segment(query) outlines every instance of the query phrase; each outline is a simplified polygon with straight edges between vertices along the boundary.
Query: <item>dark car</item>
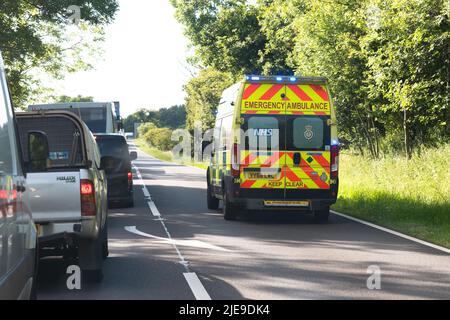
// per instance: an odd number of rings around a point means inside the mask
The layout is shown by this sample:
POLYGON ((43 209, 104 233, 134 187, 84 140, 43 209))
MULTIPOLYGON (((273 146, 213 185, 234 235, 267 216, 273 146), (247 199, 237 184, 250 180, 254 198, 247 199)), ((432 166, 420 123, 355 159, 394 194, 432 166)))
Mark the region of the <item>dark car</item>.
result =
POLYGON ((129 151, 127 142, 124 136, 119 134, 96 134, 95 136, 101 155, 102 168, 105 170, 108 184, 108 202, 111 204, 118 204, 125 207, 130 207, 134 206, 133 189, 133 178, 131 168, 131 161, 137 159, 137 153, 134 151, 130 153, 129 151))

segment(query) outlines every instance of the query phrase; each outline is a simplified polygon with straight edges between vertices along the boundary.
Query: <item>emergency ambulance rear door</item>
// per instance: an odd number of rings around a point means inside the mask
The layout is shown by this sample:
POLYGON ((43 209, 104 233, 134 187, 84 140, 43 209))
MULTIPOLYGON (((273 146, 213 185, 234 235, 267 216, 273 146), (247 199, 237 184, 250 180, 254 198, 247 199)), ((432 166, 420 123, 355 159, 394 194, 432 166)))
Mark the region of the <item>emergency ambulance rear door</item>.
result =
POLYGON ((273 197, 284 198, 285 181, 282 170, 285 163, 284 153, 285 143, 285 111, 284 100, 286 88, 284 84, 260 83, 246 83, 244 88, 241 105, 241 128, 245 134, 245 143, 241 143, 240 165, 240 187, 244 189, 261 190, 265 190, 270 191, 260 194, 263 196, 267 194, 273 197))
MULTIPOLYGON (((286 141, 285 166, 284 171, 285 179, 286 197, 289 198, 290 190, 313 189, 330 189, 330 128, 329 124, 330 114, 330 101, 328 92, 325 85, 313 84, 288 84, 286 87, 286 97, 288 101, 286 104, 286 141)), ((291 192, 294 195, 299 193, 291 192)))

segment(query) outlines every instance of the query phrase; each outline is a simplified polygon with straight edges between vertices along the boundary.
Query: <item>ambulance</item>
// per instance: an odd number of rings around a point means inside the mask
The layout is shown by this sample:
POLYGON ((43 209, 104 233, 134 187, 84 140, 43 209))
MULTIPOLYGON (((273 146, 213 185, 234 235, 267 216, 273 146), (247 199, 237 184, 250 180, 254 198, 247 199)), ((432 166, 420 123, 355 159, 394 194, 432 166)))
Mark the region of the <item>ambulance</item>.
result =
POLYGON ((211 150, 211 159, 207 172, 207 205, 209 209, 218 209, 220 200, 223 204, 223 212, 225 220, 234 220, 245 210, 282 210, 303 213, 312 213, 316 222, 323 223, 328 221, 330 206, 336 202, 338 191, 338 169, 339 149, 336 116, 327 80, 321 77, 277 76, 259 76, 253 75, 234 85, 224 91, 218 107, 211 150))

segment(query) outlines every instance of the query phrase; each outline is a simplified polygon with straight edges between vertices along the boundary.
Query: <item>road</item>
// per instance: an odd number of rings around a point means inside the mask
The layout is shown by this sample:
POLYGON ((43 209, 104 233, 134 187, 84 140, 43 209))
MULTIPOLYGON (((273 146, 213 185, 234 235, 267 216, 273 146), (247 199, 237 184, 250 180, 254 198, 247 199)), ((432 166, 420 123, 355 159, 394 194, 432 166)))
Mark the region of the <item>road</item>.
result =
POLYGON ((139 157, 134 163, 142 179, 135 172, 135 207, 127 209, 111 209, 109 215, 110 256, 104 264, 104 281, 99 284, 83 284, 81 290, 68 290, 66 286, 66 268, 71 263, 60 259, 42 259, 39 266, 38 299, 193 299, 197 298, 230 299, 450 299, 450 255, 446 253, 332 214, 328 225, 314 225, 310 216, 279 213, 255 213, 241 220, 232 222, 224 220, 220 211, 207 210, 205 200, 205 174, 203 170, 160 161, 138 150, 139 157), (368 290, 367 283, 369 266, 377 266, 381 272, 381 290, 368 290))

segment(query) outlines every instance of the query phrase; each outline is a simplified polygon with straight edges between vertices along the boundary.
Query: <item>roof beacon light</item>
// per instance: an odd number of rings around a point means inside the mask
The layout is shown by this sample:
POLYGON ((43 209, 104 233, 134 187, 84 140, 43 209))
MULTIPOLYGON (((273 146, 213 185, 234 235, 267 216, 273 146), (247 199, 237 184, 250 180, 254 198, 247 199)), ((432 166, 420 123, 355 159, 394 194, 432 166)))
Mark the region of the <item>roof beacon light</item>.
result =
POLYGON ((290 81, 293 82, 294 82, 298 79, 295 77, 290 77, 290 81))
POLYGON ((252 75, 251 80, 255 81, 259 81, 260 79, 260 77, 258 76, 253 76, 252 75))
POLYGON ((283 79, 283 78, 279 76, 277 77, 276 78, 277 81, 282 81, 283 79))

